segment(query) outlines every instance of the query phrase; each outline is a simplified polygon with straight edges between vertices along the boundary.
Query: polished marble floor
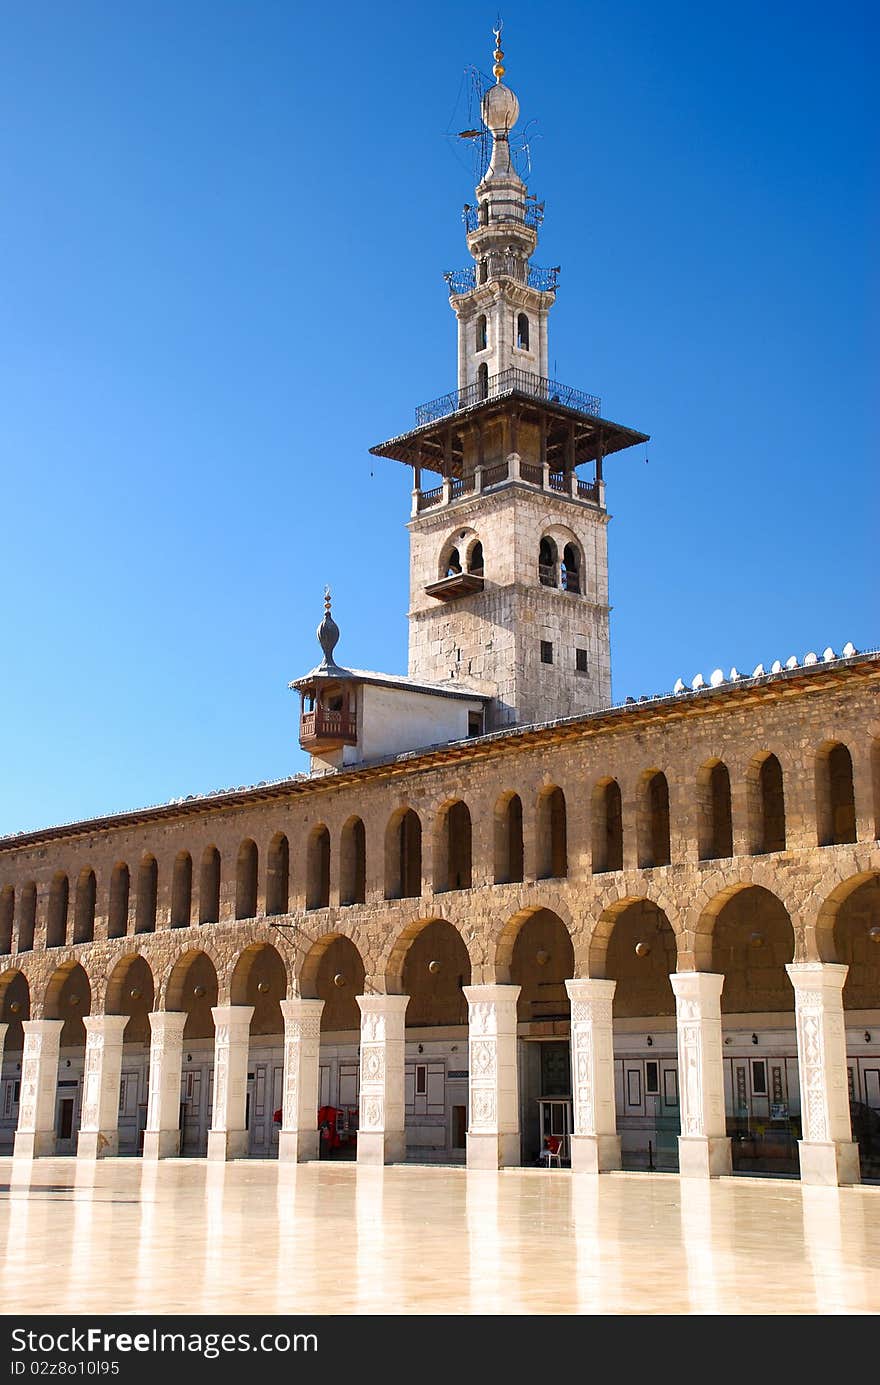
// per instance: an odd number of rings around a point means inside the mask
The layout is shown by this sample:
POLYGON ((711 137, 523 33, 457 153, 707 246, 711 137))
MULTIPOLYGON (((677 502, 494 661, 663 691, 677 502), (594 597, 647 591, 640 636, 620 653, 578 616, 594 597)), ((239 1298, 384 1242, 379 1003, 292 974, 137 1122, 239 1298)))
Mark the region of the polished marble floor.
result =
POLYGON ((351 1163, 294 1165, 249 1161, 210 1165, 197 1159, 148 1163, 130 1158, 78 1164, 74 1159, 18 1160, 0 1159, 1 1300, 3 1313, 296 1314, 875 1314, 880 1312, 880 1187, 804 1188, 796 1181, 731 1178, 706 1183, 666 1174, 573 1175, 568 1171, 528 1169, 492 1173, 412 1165, 367 1170, 351 1163))

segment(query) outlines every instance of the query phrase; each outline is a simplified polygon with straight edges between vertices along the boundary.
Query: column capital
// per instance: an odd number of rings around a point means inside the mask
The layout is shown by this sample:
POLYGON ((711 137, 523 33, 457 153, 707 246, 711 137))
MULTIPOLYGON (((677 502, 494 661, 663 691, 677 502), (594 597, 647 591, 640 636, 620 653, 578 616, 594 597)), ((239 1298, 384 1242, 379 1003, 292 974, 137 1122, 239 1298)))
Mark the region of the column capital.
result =
POLYGON ((150 1026, 153 1037, 166 1034, 182 1038, 183 1032, 188 1016, 186 1012, 180 1011, 169 1011, 150 1011, 148 1017, 150 1026))
POLYGON ((320 1031, 320 1022, 325 1002, 319 999, 305 999, 295 998, 279 1002, 285 1026, 301 1025, 303 1035, 319 1036, 320 1031))
POLYGON ((700 971, 672 972, 669 978, 677 1002, 698 1002, 705 1016, 708 1006, 720 1014, 720 1000, 725 978, 724 974, 700 971))
POLYGON ((361 1012, 362 1016, 370 1013, 383 1015, 396 1014, 404 1015, 410 999, 410 995, 388 994, 369 994, 355 997, 361 1012))
POLYGON ((226 1025, 230 1027, 249 1028, 255 1006, 218 1005, 211 1008, 212 1016, 216 1027, 226 1025))
POLYGON ((567 979, 564 984, 570 1000, 575 1001, 588 1001, 601 999, 611 1001, 614 995, 617 984, 616 980, 601 978, 583 978, 579 979, 567 979))
POLYGON ((115 1039, 121 1042, 123 1037, 123 1032, 131 1017, 127 1015, 104 1014, 100 1015, 83 1016, 83 1024, 89 1037, 93 1034, 103 1036, 112 1040, 115 1039))
POLYGON ((26 1020, 21 1023, 25 1036, 40 1036, 50 1038, 57 1033, 59 1039, 64 1020, 46 1019, 26 1020))
POLYGON ((786 971, 796 992, 817 992, 826 991, 832 994, 841 992, 845 983, 849 968, 846 964, 815 962, 786 964, 786 971))
POLYGON ((518 984, 492 984, 463 986, 462 991, 469 1004, 490 1003, 497 1005, 504 1005, 515 1004, 519 996, 521 988, 518 984))

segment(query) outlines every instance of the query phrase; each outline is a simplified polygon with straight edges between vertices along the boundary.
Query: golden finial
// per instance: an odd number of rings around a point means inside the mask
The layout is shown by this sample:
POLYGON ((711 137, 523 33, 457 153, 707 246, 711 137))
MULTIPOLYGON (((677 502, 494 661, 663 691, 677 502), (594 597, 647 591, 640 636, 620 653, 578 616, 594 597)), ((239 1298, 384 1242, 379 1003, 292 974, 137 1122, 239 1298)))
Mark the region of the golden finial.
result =
POLYGON ((331 610, 331 590, 329 585, 325 585, 324 598, 325 613, 329 615, 331 610))
POLYGON ((494 63, 493 72, 499 84, 505 73, 505 68, 502 64, 504 54, 500 45, 503 25, 499 16, 497 27, 493 28, 493 32, 495 39, 494 63))

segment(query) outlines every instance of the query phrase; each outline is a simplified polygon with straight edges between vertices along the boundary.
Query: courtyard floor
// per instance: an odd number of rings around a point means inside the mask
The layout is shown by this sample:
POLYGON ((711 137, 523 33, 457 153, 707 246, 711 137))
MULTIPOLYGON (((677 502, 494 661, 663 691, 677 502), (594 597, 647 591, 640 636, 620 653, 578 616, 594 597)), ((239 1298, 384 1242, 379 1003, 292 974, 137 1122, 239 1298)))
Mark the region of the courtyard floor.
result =
POLYGON ((880 1187, 804 1188, 796 1181, 734 1177, 707 1183, 666 1174, 572 1175, 570 1171, 527 1169, 490 1173, 407 1164, 378 1170, 327 1161, 299 1166, 247 1160, 222 1165, 186 1159, 149 1163, 127 1158, 91 1163, 62 1158, 26 1161, 0 1160, 0 1244, 3 1248, 0 1302, 8 1314, 516 1314, 875 1314, 880 1311, 880 1187))

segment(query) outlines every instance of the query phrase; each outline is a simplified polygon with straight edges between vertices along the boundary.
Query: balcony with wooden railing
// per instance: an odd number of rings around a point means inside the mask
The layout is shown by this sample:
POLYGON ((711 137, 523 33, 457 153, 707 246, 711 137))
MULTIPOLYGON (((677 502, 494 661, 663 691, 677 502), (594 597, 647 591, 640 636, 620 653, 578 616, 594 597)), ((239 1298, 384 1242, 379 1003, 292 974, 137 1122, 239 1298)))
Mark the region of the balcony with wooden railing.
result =
POLYGON ((348 708, 334 709, 323 706, 319 703, 312 711, 302 711, 300 727, 300 744, 303 749, 308 750, 320 749, 327 750, 357 743, 357 720, 356 711, 348 708))

